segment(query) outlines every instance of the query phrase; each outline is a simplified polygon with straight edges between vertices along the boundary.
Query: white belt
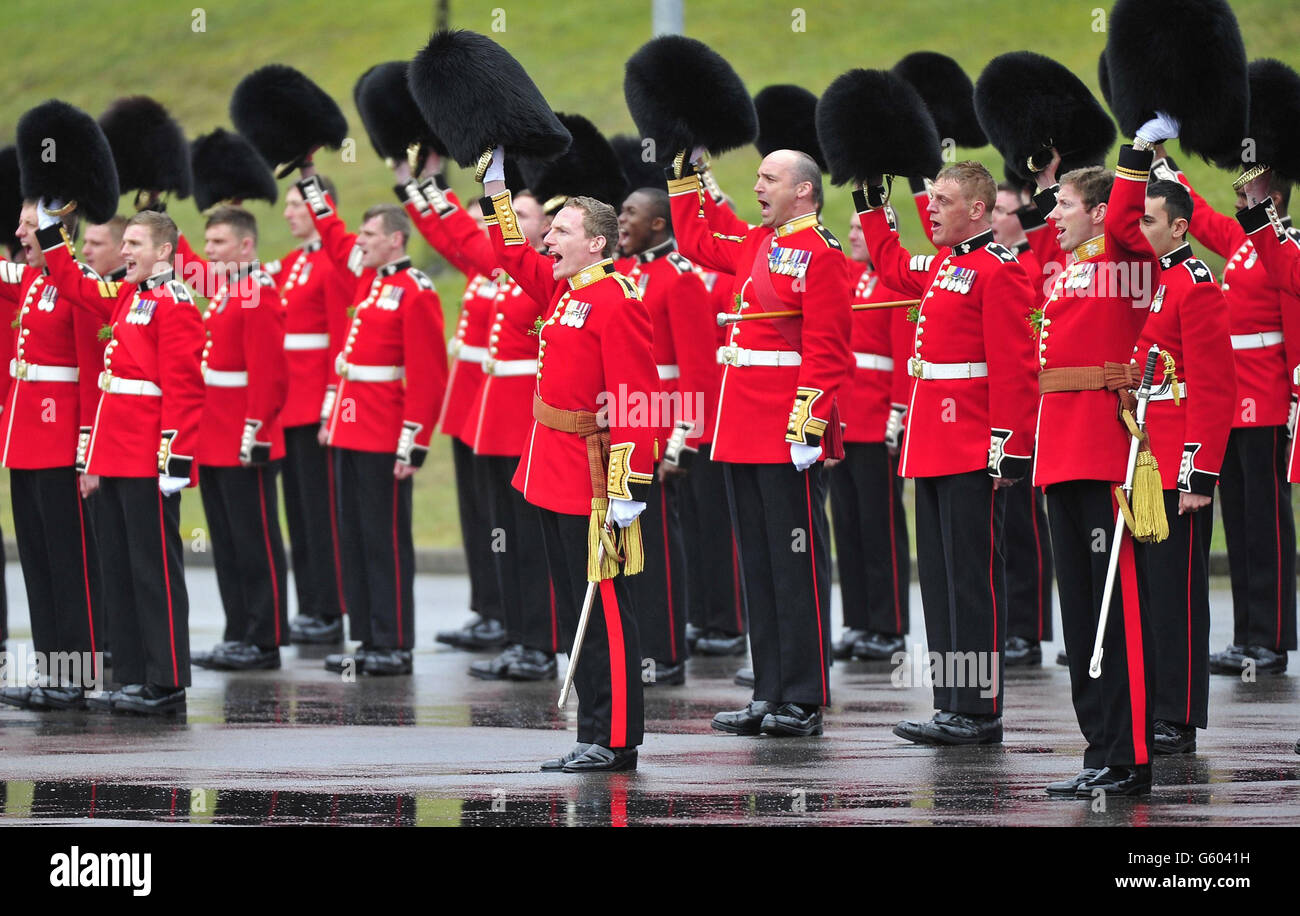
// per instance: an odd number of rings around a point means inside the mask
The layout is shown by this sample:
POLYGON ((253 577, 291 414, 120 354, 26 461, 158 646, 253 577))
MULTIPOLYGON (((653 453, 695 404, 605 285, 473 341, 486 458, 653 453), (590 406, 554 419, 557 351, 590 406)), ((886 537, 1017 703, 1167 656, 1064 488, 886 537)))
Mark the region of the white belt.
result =
POLYGON ((489 358, 488 347, 462 345, 457 349, 456 358, 463 361, 481 364, 489 358))
POLYGON ((892 371, 894 368, 894 361, 892 358, 876 354, 854 352, 856 367, 860 369, 871 369, 883 371, 892 371))
POLYGON ((232 388, 247 387, 249 382, 248 371, 228 371, 208 369, 204 368, 203 373, 205 384, 211 387, 232 388))
POLYGON ((680 369, 678 365, 674 364, 661 364, 657 366, 658 376, 660 380, 676 379, 680 378, 680 369))
POLYGON ((986 362, 973 362, 942 364, 928 362, 918 358, 911 358, 909 362, 909 374, 916 378, 924 380, 944 380, 967 379, 987 377, 988 373, 988 366, 986 362))
POLYGON ((402 380, 405 376, 404 366, 373 366, 352 364, 342 360, 341 355, 336 360, 335 368, 338 375, 345 380, 357 382, 386 382, 402 380))
POLYGON ((490 358, 483 363, 482 368, 484 373, 495 377, 508 377, 532 375, 537 372, 538 365, 536 359, 496 360, 490 358))
MULTIPOLYGON (((1148 400, 1152 402, 1159 401, 1172 401, 1174 398, 1174 392, 1172 388, 1169 390, 1157 393, 1153 393, 1149 396, 1148 400)), ((1187 398, 1187 387, 1185 383, 1177 382, 1176 384, 1179 400, 1187 398)))
POLYGON ((284 339, 284 351, 307 351, 327 349, 329 345, 329 335, 325 333, 286 333, 284 339))
POLYGON ((127 379, 116 377, 106 370, 100 373, 98 386, 102 391, 114 394, 162 397, 162 391, 160 387, 150 381, 127 379))
POLYGON ((79 371, 77 367, 52 366, 43 366, 11 359, 9 366, 9 374, 13 378, 30 382, 77 382, 79 378, 79 371))
POLYGON ((754 350, 731 346, 722 346, 717 349, 717 363, 738 367, 755 366, 771 367, 792 366, 802 365, 801 355, 794 351, 770 351, 754 350))
POLYGON ((1282 331, 1272 331, 1270 332, 1262 332, 1231 335, 1231 345, 1234 350, 1256 349, 1279 345, 1285 340, 1282 331))

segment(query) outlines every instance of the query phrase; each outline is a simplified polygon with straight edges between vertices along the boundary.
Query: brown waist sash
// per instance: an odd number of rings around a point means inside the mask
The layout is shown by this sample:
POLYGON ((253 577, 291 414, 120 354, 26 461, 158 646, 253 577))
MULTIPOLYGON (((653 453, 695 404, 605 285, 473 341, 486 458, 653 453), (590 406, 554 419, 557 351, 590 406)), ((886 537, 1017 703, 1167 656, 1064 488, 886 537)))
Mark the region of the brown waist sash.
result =
POLYGON ((586 444, 594 499, 603 499, 607 497, 608 458, 610 449, 610 435, 607 427, 601 424, 595 412, 580 410, 575 411, 559 409, 547 404, 535 393, 533 404, 533 416, 536 421, 547 428, 584 437, 586 444))
POLYGON ((1140 382, 1140 367, 1127 363, 1106 362, 1103 366, 1061 367, 1042 370, 1038 375, 1040 394, 1072 391, 1107 390, 1118 392, 1122 407, 1132 411, 1136 406, 1136 398, 1130 389, 1136 389, 1140 382))

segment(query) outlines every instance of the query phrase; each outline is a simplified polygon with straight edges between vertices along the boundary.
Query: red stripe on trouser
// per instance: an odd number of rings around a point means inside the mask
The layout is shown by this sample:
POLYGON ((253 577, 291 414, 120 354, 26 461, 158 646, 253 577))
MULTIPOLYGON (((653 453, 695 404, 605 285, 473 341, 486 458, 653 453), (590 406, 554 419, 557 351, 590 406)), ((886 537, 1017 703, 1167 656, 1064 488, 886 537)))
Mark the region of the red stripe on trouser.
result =
POLYGON ((1147 703, 1142 634, 1136 570, 1131 539, 1125 529, 1121 534, 1119 569, 1121 581, 1121 598, 1126 658, 1128 669, 1128 687, 1132 728, 1132 738, 1136 765, 1149 764, 1149 753, 1146 741, 1145 725, 1147 713, 1147 703))
POLYGON ((666 597, 668 620, 668 640, 670 648, 670 660, 674 662, 677 660, 674 619, 671 565, 671 558, 669 544, 668 519, 666 507, 666 495, 662 483, 659 488, 660 497, 665 571, 666 597))
POLYGON ((399 482, 394 479, 393 488, 393 503, 392 507, 393 519, 393 531, 392 544, 394 553, 395 591, 395 600, 397 635, 399 647, 404 640, 402 620, 402 578, 400 562, 398 523, 399 482))
POLYGON ((628 691, 624 638, 619 607, 612 580, 607 579, 600 582, 599 588, 607 635, 611 691, 610 748, 621 748, 627 745, 628 691))
POLYGON ((77 488, 77 501, 81 541, 80 539, 83 571, 83 582, 85 590, 92 662, 92 670, 96 670, 95 653, 95 629, 91 591, 89 580, 86 533, 83 502, 80 493, 79 476, 74 484, 77 488))
MULTIPOLYGON (((1275 557, 1277 561, 1277 569, 1276 584, 1277 606, 1275 636, 1275 647, 1281 647, 1282 607, 1283 584, 1282 579, 1282 558, 1280 528, 1281 509, 1280 504, 1279 483, 1275 466, 1272 475, 1274 486, 1275 527, 1275 557)), ((1273 436, 1273 447, 1271 453, 1271 463, 1275 461, 1277 446, 1277 432, 1275 426, 1273 436)))
POLYGON ((176 657, 173 606, 170 585, 170 579, 167 560, 167 542, 164 518, 164 507, 162 493, 159 489, 158 499, 160 530, 160 553, 162 560, 168 614, 169 636, 174 685, 179 686, 178 662, 176 657))
POLYGON ((1189 542, 1186 591, 1187 647, 1186 663, 1187 679, 1187 705, 1185 722, 1190 723, 1190 705, 1191 701, 1193 664, 1192 653, 1192 563, 1196 540, 1195 523, 1196 513, 1192 511, 1189 515, 1189 542))
MULTIPOLYGON (((993 633, 992 650, 996 659, 1001 647, 998 629, 998 614, 997 597, 994 579, 994 563, 996 551, 995 518, 995 505, 997 491, 995 487, 991 490, 990 501, 989 581, 992 612, 993 633)), ((993 698, 993 712, 998 712, 1000 708, 1000 692, 995 692, 993 698)))
POLYGON ((342 578, 342 568, 336 510, 337 494, 335 484, 333 454, 326 448, 326 459, 328 486, 329 490, 328 498, 331 532, 332 551, 339 606, 341 614, 346 615, 347 611, 342 578))
POLYGON ((826 704, 828 693, 826 681, 826 666, 823 634, 820 609, 820 599, 816 571, 816 566, 814 532, 811 503, 811 483, 807 472, 804 472, 807 507, 809 552, 810 556, 815 609, 817 618, 818 642, 822 696, 822 705, 826 704))
POLYGON ((276 645, 280 644, 281 639, 280 610, 278 588, 278 581, 271 544, 269 538, 269 526, 266 507, 264 484, 264 471, 260 466, 257 471, 260 511, 268 566, 273 592, 274 626, 276 645))
POLYGON ((889 525, 890 556, 895 616, 895 632, 902 634, 901 620, 901 597, 899 591, 899 584, 897 566, 897 551, 895 523, 894 489, 894 473, 887 453, 886 457, 887 475, 887 498, 889 525))
POLYGON ((1038 623, 1037 631, 1038 639, 1042 640, 1044 624, 1044 611, 1042 598, 1043 588, 1043 566, 1041 542, 1037 520, 1037 503, 1036 496, 1031 485, 1030 492, 1031 512, 1030 516, 1035 541, 1036 563, 1037 574, 1035 580, 1038 623))

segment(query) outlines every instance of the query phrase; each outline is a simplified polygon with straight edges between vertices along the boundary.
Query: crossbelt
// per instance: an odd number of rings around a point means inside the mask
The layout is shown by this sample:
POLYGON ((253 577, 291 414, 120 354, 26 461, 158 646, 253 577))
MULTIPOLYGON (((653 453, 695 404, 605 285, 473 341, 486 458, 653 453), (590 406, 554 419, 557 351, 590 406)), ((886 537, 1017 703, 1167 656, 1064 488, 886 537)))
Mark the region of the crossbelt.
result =
POLYGON ((944 363, 933 363, 917 358, 911 358, 909 362, 909 375, 922 380, 947 380, 980 378, 988 376, 988 366, 986 362, 944 363))
POLYGON ((77 367, 52 366, 38 365, 15 359, 11 359, 9 366, 9 374, 13 378, 30 382, 77 382, 79 378, 79 371, 77 367))
POLYGON ((489 358, 482 365, 482 370, 485 374, 495 377, 509 377, 531 375, 536 374, 538 367, 536 359, 496 360, 489 358))
POLYGON ((203 374, 205 384, 211 387, 230 388, 248 387, 249 379, 247 371, 231 371, 204 369, 203 374))
POLYGON ((801 355, 794 351, 772 350, 773 351, 755 350, 731 346, 720 346, 717 351, 717 363, 739 367, 755 366, 770 367, 793 366, 801 365, 801 355))
POLYGON ((307 351, 328 349, 330 336, 326 333, 286 333, 284 339, 284 351, 307 351))
POLYGON ((1282 331, 1270 331, 1231 335, 1231 346, 1235 350, 1259 349, 1279 345, 1285 340, 1282 331))
POLYGON ((857 368, 862 369, 870 369, 884 371, 892 371, 894 367, 894 360, 889 357, 876 354, 866 353, 854 352, 854 356, 857 368))
POLYGON ((345 380, 357 382, 388 382, 402 380, 405 376, 404 366, 375 366, 351 364, 342 359, 341 353, 336 359, 335 368, 338 375, 345 380))
POLYGON ((113 376, 111 372, 105 370, 100 373, 98 385, 100 389, 106 393, 128 395, 162 397, 162 389, 156 384, 146 380, 125 379, 113 376))

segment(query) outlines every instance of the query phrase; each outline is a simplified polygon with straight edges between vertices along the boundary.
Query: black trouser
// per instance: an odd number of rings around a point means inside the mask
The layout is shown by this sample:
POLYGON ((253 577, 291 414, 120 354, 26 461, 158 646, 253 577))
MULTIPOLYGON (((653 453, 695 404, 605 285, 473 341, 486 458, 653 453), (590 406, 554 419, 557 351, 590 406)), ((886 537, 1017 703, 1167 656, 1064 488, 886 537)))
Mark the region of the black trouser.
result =
POLYGON ((830 705, 828 674, 830 655, 830 558, 824 469, 820 461, 802 473, 789 464, 724 464, 727 490, 742 572, 743 593, 749 619, 751 654, 755 678, 754 700, 814 707, 830 705))
POLYGON ((524 500, 523 496, 511 483, 520 459, 513 456, 477 456, 479 478, 484 486, 489 522, 487 534, 491 540, 490 550, 503 606, 508 642, 551 653, 558 651, 560 640, 538 509, 524 500))
POLYGON ((645 563, 643 572, 628 579, 628 588, 637 620, 641 647, 644 657, 663 664, 677 664, 685 660, 687 653, 685 634, 686 617, 685 560, 678 509, 678 496, 686 482, 671 478, 664 481, 655 480, 649 490, 646 508, 640 517, 645 563))
POLYGON ((12 507, 19 555, 29 607, 34 648, 41 653, 62 652, 92 653, 102 649, 102 596, 99 559, 87 504, 80 498, 78 476, 74 468, 70 467, 10 471, 12 507))
POLYGON ((1244 646, 1262 646, 1278 651, 1297 649, 1296 544, 1290 485, 1285 478, 1290 441, 1283 426, 1231 429, 1219 479, 1222 518, 1229 561, 1234 617, 1233 643, 1244 646))
POLYGON ((412 540, 412 477, 399 481, 394 477, 394 454, 338 448, 334 449, 344 595, 349 614, 350 636, 367 646, 381 649, 414 648, 414 552, 412 540))
POLYGON ((884 443, 845 443, 845 458, 829 472, 831 514, 845 628, 899 635, 909 632, 910 547, 903 501, 903 480, 897 476, 897 458, 890 455, 884 443))
POLYGON ((224 640, 247 643, 266 649, 288 644, 289 636, 286 562, 279 520, 276 484, 280 462, 263 467, 223 467, 203 466, 200 471, 200 491, 211 539, 218 585, 226 617, 224 640))
POLYGON ((687 607, 688 620, 698 627, 732 635, 743 635, 746 631, 739 564, 727 500, 723 466, 709 457, 711 445, 701 445, 686 478, 687 488, 680 488, 679 513, 682 524, 684 551, 686 559, 687 607))
POLYGON ((1003 497, 1006 507, 1003 541, 1004 545, 1007 604, 1007 622, 1006 637, 1019 637, 1034 643, 1053 639, 1052 591, 1053 575, 1052 549, 1046 510, 1046 499, 1041 488, 1034 487, 1026 480, 1006 489, 1003 497))
POLYGON ((1165 541, 1143 545, 1140 556, 1146 580, 1141 594, 1155 641, 1152 653, 1156 676, 1152 718, 1207 728, 1209 677, 1209 559, 1213 520, 1213 505, 1178 516, 1179 490, 1164 490, 1164 502, 1170 533, 1165 541))
POLYGON ((452 436, 452 454, 463 548, 465 552, 470 584, 470 608, 484 618, 496 619, 504 623, 505 615, 491 546, 492 532, 488 510, 488 486, 480 469, 481 458, 473 453, 473 448, 452 436))
POLYGON ((282 474, 285 508, 298 613, 331 621, 339 618, 344 610, 341 604, 342 579, 339 567, 338 528, 333 499, 333 469, 328 449, 317 442, 318 424, 288 427, 284 431, 286 451, 282 474))
POLYGON ((1135 544, 1125 528, 1104 638, 1101 678, 1093 679, 1088 673, 1101 606, 1117 512, 1112 494, 1114 485, 1103 481, 1070 481, 1049 485, 1046 490, 1063 631, 1069 663, 1073 703, 1082 734, 1087 742, 1083 765, 1092 768, 1149 764, 1153 737, 1152 701, 1155 683, 1154 636, 1149 615, 1141 610, 1140 591, 1145 578, 1144 544, 1135 544))
POLYGON ((100 527, 97 532, 105 601, 114 662, 113 679, 120 684, 146 683, 173 688, 190 685, 189 612, 179 524, 181 493, 162 496, 157 477, 106 477, 101 477, 97 511, 100 527))
POLYGON ((982 470, 960 474, 915 478, 918 575, 931 662, 940 661, 934 672, 934 704, 936 709, 969 714, 1002 715, 1003 707, 1001 673, 1006 611, 1001 535, 1005 507, 988 474, 982 470))
MULTIPOLYGON (((634 747, 642 743, 644 732, 644 709, 640 671, 641 657, 637 626, 627 589, 627 580, 621 575, 601 582, 596 590, 573 683, 578 693, 578 741, 613 748, 634 747)), ((586 574, 588 517, 562 514, 544 509, 538 509, 563 640, 568 647, 575 632, 588 584, 586 574)))

